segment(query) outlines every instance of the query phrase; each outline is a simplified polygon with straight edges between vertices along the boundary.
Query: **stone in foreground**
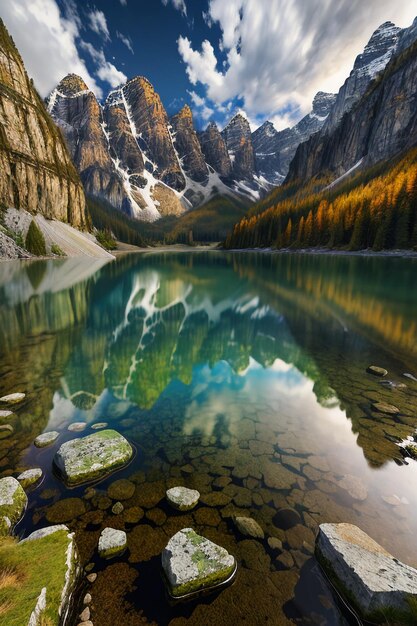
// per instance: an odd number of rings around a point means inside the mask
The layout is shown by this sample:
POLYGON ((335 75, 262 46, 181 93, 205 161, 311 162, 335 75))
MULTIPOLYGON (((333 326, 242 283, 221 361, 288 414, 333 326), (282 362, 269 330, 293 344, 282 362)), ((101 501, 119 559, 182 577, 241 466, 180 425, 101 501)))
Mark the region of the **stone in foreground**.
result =
POLYGON ((258 523, 254 519, 247 517, 235 517, 234 520, 236 526, 241 534, 257 539, 264 539, 264 532, 258 523))
POLYGON ((166 495, 167 500, 172 507, 178 510, 183 511, 187 511, 193 509, 197 504, 200 497, 200 493, 196 490, 185 488, 187 487, 178 486, 167 490, 166 495))
POLYGON ((372 365, 368 367, 366 371, 369 373, 379 377, 383 377, 387 375, 389 371, 381 367, 372 365))
POLYGON ((61 445, 54 458, 54 464, 67 484, 74 485, 100 478, 125 465, 131 458, 133 454, 132 448, 126 439, 120 434, 113 430, 104 430, 82 438, 71 440, 61 445))
POLYGON ((56 431, 52 431, 44 433, 43 433, 37 437, 36 438, 34 442, 35 446, 40 448, 48 446, 55 442, 59 435, 60 434, 56 431))
POLYGON ((333 581, 347 600, 353 602, 364 618, 379 623, 385 623, 384 615, 390 615, 394 623, 413 623, 409 600, 417 601, 417 570, 397 560, 359 528, 353 525, 341 523, 339 524, 321 524, 316 543, 316 556, 333 581))
POLYGON ((209 590, 230 582, 234 576, 237 568, 235 558, 224 549, 207 539, 199 535, 192 528, 185 528, 175 534, 169 541, 162 553, 162 565, 170 594, 173 598, 180 598, 193 595, 204 590, 209 590))
POLYGON ((5 419, 13 415, 13 412, 9 410, 0 410, 0 419, 5 419))
POLYGON ((105 528, 100 535, 98 546, 98 550, 101 557, 106 558, 112 558, 122 553, 126 549, 127 543, 127 537, 125 532, 111 528, 105 528))
POLYGON ((7 517, 9 520, 12 526, 19 521, 23 514, 27 504, 27 497, 20 483, 14 477, 7 477, 0 479, 0 517, 7 517))
POLYGON ((34 469, 29 469, 21 473, 17 478, 24 489, 34 484, 40 480, 42 476, 42 470, 39 468, 32 468, 34 469))
POLYGON ((26 394, 22 393, 13 393, 8 395, 7 395, 0 398, 0 403, 5 404, 16 404, 24 400, 26 394))

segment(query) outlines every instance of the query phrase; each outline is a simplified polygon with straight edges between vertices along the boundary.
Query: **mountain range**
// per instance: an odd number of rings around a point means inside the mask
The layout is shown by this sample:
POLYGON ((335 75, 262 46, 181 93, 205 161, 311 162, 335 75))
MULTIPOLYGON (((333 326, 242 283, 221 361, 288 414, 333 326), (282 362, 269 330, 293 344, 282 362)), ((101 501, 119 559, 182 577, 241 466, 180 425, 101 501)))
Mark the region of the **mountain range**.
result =
POLYGON ((83 192, 130 218, 144 222, 155 222, 165 218, 176 219, 195 211, 215 198, 223 197, 241 207, 257 202, 255 214, 267 208, 277 199, 275 187, 320 178, 331 188, 341 179, 400 153, 417 143, 416 99, 417 95, 416 52, 417 18, 409 28, 402 29, 389 22, 382 24, 372 35, 364 50, 356 59, 351 72, 337 94, 318 92, 313 100, 312 111, 291 128, 278 131, 269 120, 253 132, 245 116, 238 112, 221 131, 213 121, 201 132, 196 130, 191 109, 187 104, 170 119, 154 86, 145 77, 137 76, 112 90, 101 103, 83 79, 74 74, 66 75, 43 103, 27 75, 21 57, 1 22, 0 96, 3 113, 0 125, 0 157, 4 173, 0 185, 1 206, 35 212, 67 222, 81 229, 90 227, 83 192))

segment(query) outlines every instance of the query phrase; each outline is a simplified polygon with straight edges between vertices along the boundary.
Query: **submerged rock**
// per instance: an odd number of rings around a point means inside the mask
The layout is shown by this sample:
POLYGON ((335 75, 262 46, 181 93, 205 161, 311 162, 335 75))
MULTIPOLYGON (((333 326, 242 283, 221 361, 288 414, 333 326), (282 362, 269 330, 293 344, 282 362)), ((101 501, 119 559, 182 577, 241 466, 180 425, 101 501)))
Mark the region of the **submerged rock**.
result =
POLYGON ((29 469, 21 473, 17 478, 24 489, 34 484, 40 480, 42 476, 42 470, 39 468, 32 468, 34 469, 29 469))
POLYGON ((122 553, 125 549, 127 545, 127 537, 125 532, 108 527, 103 530, 99 538, 98 549, 100 556, 104 558, 112 558, 122 553))
POLYGON ((82 432, 87 427, 87 423, 85 422, 74 422, 68 426, 68 430, 71 432, 82 432))
POLYGON ((59 434, 57 431, 52 431, 44 433, 43 433, 37 437, 36 438, 34 442, 35 446, 40 448, 45 447, 51 444, 58 438, 59 434))
POLYGON ((5 419, 13 415, 13 412, 9 410, 0 410, 0 419, 5 419))
POLYGON ((366 371, 369 373, 379 377, 383 377, 387 375, 389 371, 381 367, 372 365, 368 367, 366 371))
POLYGON ((385 623, 385 616, 390 615, 392 621, 402 623, 408 619, 413 624, 410 600, 417 601, 417 570, 397 560, 359 528, 353 525, 341 523, 342 524, 322 524, 316 542, 316 554, 320 562, 345 597, 354 602, 364 618, 373 621, 385 623))
POLYGON ((7 395, 0 398, 0 403, 5 404, 15 404, 19 403, 24 400, 26 394, 22 393, 13 393, 8 395, 7 395))
POLYGON ((172 507, 178 510, 183 511, 187 511, 192 509, 196 506, 198 502, 200 497, 200 493, 196 490, 185 488, 187 487, 178 486, 167 490, 166 495, 167 500, 172 507))
POLYGON ((108 424, 107 422, 99 422, 92 425, 91 426, 92 429, 97 430, 105 428, 109 425, 108 424))
POLYGON ((6 477, 1 479, 0 480, 0 517, 6 517, 10 520, 11 527, 19 521, 23 514, 27 504, 27 497, 20 483, 14 477, 6 477))
POLYGON ((249 536, 256 539, 256 538, 263 539, 264 537, 264 532, 260 526, 256 521, 251 518, 247 517, 238 517, 238 516, 234 518, 234 522, 239 531, 244 535, 249 536))
POLYGON ((126 479, 120 479, 111 484, 108 489, 107 492, 108 497, 115 500, 125 500, 130 499, 133 495, 135 491, 135 485, 130 481, 126 479))
POLYGON ((396 415, 400 413, 400 411, 396 406, 383 402, 377 402, 372 404, 372 407, 379 412, 380 412, 391 415, 396 415))
POLYGON ((236 571, 236 560, 227 550, 199 535, 192 528, 185 528, 176 533, 169 541, 162 553, 162 565, 166 578, 171 596, 178 598, 220 586, 232 580, 236 571))
POLYGON ((133 451, 128 441, 120 434, 113 430, 103 430, 85 437, 69 441, 61 445, 54 458, 54 463, 64 479, 70 486, 102 477, 126 464, 132 457, 133 451))

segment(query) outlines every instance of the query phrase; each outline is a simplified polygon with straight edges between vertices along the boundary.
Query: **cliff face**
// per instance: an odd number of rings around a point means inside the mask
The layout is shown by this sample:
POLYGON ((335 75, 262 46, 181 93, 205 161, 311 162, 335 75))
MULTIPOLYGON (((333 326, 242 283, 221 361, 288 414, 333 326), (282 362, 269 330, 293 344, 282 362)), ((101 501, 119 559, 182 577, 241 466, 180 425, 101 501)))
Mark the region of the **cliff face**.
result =
POLYGON ((327 172, 334 178, 342 175, 355 166, 371 165, 381 160, 390 158, 402 151, 411 147, 417 143, 417 42, 415 41, 411 46, 393 57, 383 72, 372 84, 361 100, 348 112, 343 117, 341 121, 332 132, 321 132, 311 137, 309 141, 299 146, 291 166, 287 180, 301 179, 305 180, 327 172))
POLYGON ((139 141, 139 145, 152 166, 154 176, 175 190, 180 191, 185 188, 185 180, 178 161, 168 127, 169 123, 167 115, 160 98, 149 81, 142 77, 136 77, 127 83, 123 88, 123 96, 125 100, 127 110, 139 141))
POLYGON ((95 96, 79 76, 71 74, 64 78, 50 96, 47 102, 48 110, 65 135, 67 144, 84 186, 86 193, 105 198, 118 208, 126 210, 127 197, 122 184, 117 175, 108 151, 107 141, 103 126, 103 117, 101 108, 95 96))
POLYGON ((378 73, 384 70, 394 53, 402 32, 401 28, 397 27, 391 22, 387 22, 383 24, 374 32, 364 50, 356 59, 352 71, 339 91, 333 107, 324 125, 324 129, 327 131, 334 129, 345 113, 351 109, 355 103, 357 103, 366 91, 370 83, 378 73))
POLYGON ((180 112, 171 118, 172 132, 175 148, 182 163, 182 167, 185 173, 193 180, 199 182, 206 182, 208 179, 208 170, 197 135, 194 128, 191 108, 187 105, 182 108, 180 112))
POLYGON ((0 19, 0 166, 2 174, 0 178, 0 202, 6 206, 40 213, 50 219, 54 218, 67 222, 82 229, 86 224, 84 192, 77 172, 72 163, 63 137, 49 116, 43 103, 28 77, 22 60, 2 21, 0 19))
POLYGON ((199 136, 200 145, 206 161, 208 165, 212 167, 222 177, 227 179, 231 176, 232 166, 229 154, 224 140, 217 126, 214 122, 210 122, 205 131, 201 132, 199 136))
POLYGON ((232 178, 239 180, 251 179, 256 172, 255 164, 255 160, 250 127, 247 119, 238 113, 227 125, 221 133, 225 141, 228 150, 232 165, 232 178))

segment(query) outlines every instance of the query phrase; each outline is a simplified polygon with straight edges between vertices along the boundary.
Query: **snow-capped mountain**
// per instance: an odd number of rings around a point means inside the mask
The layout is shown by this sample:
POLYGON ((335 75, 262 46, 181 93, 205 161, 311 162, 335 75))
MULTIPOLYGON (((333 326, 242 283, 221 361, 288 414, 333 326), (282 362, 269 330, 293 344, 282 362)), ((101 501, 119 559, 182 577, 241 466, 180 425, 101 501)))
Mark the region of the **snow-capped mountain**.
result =
POLYGON ((271 122, 267 121, 253 133, 252 139, 257 167, 259 174, 275 186, 281 184, 288 172, 289 166, 299 144, 308 140, 311 135, 321 129, 335 102, 336 98, 335 94, 318 92, 313 101, 312 111, 303 118, 294 126, 278 132, 271 122))
POLYGON ((336 101, 324 125, 324 130, 327 131, 334 129, 345 113, 351 109, 355 103, 359 101, 366 91, 371 81, 375 78, 377 74, 383 71, 394 53, 403 32, 401 28, 397 27, 391 22, 386 22, 375 30, 364 49, 363 53, 359 54, 356 59, 352 70, 349 76, 337 94, 336 101))
MULTIPOLYGON (((145 77, 135 77, 111 92, 102 106, 94 94, 79 76, 71 74, 63 79, 47 100, 47 109, 64 134, 87 193, 106 200, 116 208, 138 219, 152 221, 167 215, 178 215, 191 208, 199 206, 213 196, 219 194, 256 200, 270 187, 267 182, 257 178, 249 124, 243 116, 236 116, 224 130, 226 140, 218 132, 218 145, 215 141, 208 150, 204 132, 198 136, 194 128, 191 109, 187 106, 169 119, 159 96, 145 77), (242 138, 245 146, 237 147, 242 138), (224 168, 224 161, 230 165, 224 168)), ((205 133, 215 133, 213 125, 205 133)))

